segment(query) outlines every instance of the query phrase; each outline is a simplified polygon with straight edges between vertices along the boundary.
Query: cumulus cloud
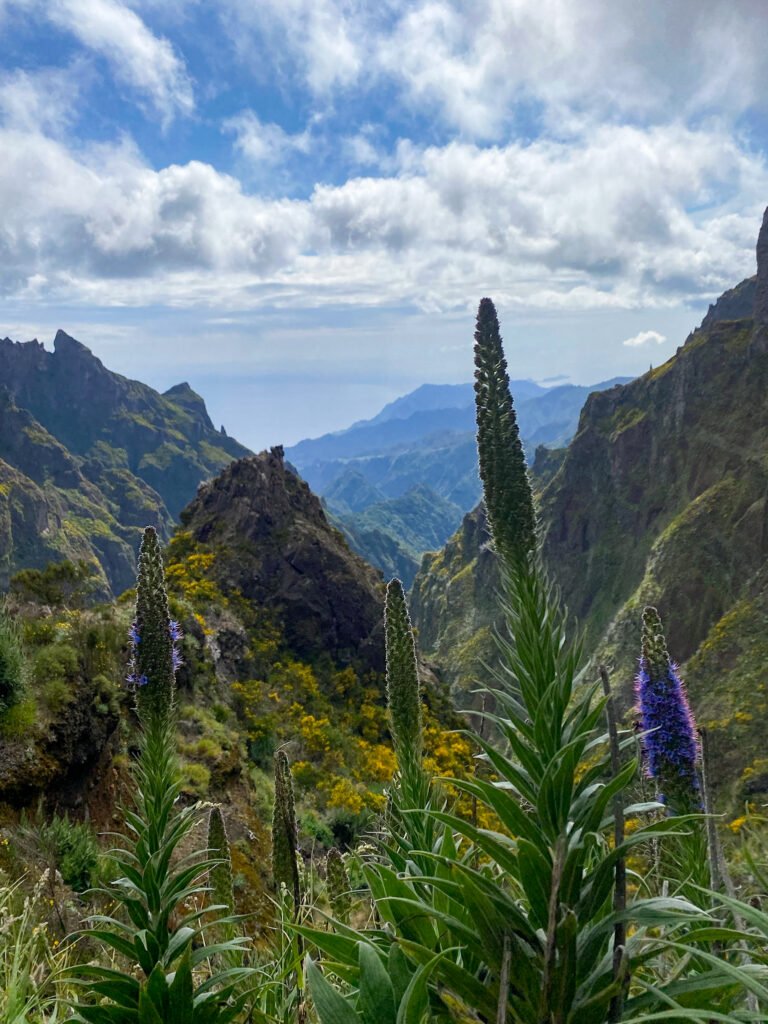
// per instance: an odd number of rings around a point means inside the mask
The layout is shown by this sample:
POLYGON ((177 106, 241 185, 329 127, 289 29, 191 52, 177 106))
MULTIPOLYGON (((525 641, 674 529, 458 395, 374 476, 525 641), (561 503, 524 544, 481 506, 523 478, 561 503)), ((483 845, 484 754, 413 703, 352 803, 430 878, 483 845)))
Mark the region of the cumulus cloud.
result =
POLYGON ((570 0, 500 3, 495 0, 479 0, 471 5, 434 0, 422 0, 414 6, 408 6, 391 33, 378 47, 379 61, 415 100, 431 102, 449 123, 473 137, 496 138, 508 123, 515 103, 542 103, 549 126, 556 131, 567 127, 566 110, 590 111, 600 116, 608 112, 640 117, 665 116, 671 102, 681 111, 738 110, 763 101, 768 78, 755 25, 762 17, 760 0, 746 0, 702 5, 698 0, 678 0, 673 6, 661 0, 638 4, 631 0, 582 0, 577 5, 570 0))
POLYGON ((672 306, 693 298, 710 297, 753 271, 755 234, 768 188, 768 170, 762 157, 743 149, 724 131, 608 126, 570 145, 549 140, 486 148, 458 142, 442 147, 400 146, 392 177, 355 177, 339 185, 318 185, 305 200, 248 195, 237 180, 198 160, 153 170, 130 143, 73 151, 58 141, 11 129, 0 134, 4 159, 0 164, 0 285, 6 295, 31 294, 93 302, 194 304, 244 308, 273 303, 309 307, 332 303, 371 305, 406 302, 432 311, 463 307, 488 290, 507 305, 540 310, 621 309, 672 306))
POLYGON ((322 96, 335 88, 349 86, 364 73, 364 58, 372 7, 360 0, 304 0, 226 0, 220 6, 220 13, 234 43, 244 60, 259 68, 264 67, 264 55, 288 74, 297 70, 313 94, 322 96))
POLYGON ((225 131, 234 134, 236 148, 241 155, 254 164, 275 165, 283 161, 290 152, 308 153, 312 145, 311 135, 308 129, 300 133, 288 133, 277 124, 264 122, 251 110, 247 110, 225 120, 222 127, 225 131))
POLYGON ((392 0, 380 6, 353 0, 222 0, 221 8, 243 58, 261 70, 264 56, 306 81, 315 96, 327 96, 353 85, 361 92, 379 86, 383 78, 397 84, 411 109, 436 112, 445 124, 471 138, 498 139, 515 123, 516 106, 536 112, 554 132, 568 132, 571 116, 617 114, 653 120, 666 117, 671 104, 684 113, 740 112, 756 104, 764 108, 768 77, 760 33, 754 30, 764 16, 764 0, 732 0, 703 4, 698 0, 647 0, 642 5, 633 0, 476 0, 471 4, 455 0, 392 0))
POLYGON ((665 336, 654 330, 647 330, 640 332, 634 336, 623 341, 623 345, 629 347, 639 347, 651 344, 662 344, 667 340, 665 336))
POLYGON ((77 64, 67 69, 49 68, 31 72, 20 69, 0 74, 0 122, 9 127, 27 132, 41 132, 57 135, 69 127, 75 118, 83 78, 88 76, 86 70, 77 64))
POLYGON ((49 0, 44 6, 33 2, 32 8, 39 11, 57 26, 74 35, 82 45, 107 60, 116 78, 149 100, 164 122, 168 122, 177 114, 190 114, 194 107, 192 85, 184 63, 168 40, 155 35, 136 12, 118 0, 49 0))

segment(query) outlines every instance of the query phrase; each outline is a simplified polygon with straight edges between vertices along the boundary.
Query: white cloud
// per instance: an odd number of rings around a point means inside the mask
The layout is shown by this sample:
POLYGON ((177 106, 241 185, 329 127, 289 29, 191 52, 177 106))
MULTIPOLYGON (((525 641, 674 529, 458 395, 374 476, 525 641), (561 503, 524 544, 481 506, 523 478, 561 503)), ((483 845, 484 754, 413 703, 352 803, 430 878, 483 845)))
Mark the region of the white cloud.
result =
POLYGON ((662 344, 667 340, 665 336, 656 331, 650 330, 640 332, 634 336, 623 341, 623 345, 629 347, 639 347, 651 344, 662 344))
POLYGON ((271 166, 281 163, 290 152, 295 151, 306 154, 311 150, 312 138, 309 129, 299 133, 289 133, 276 124, 262 122, 252 110, 246 110, 237 115, 227 119, 223 124, 223 129, 235 135, 235 148, 251 163, 271 166))
POLYGON ((262 72, 266 63, 270 62, 288 72, 287 61, 296 68, 313 95, 324 95, 333 88, 350 86, 366 71, 364 59, 372 6, 360 0, 275 0, 227 0, 220 5, 220 11, 235 46, 246 61, 262 72))
POLYGON ((79 42, 108 61, 116 78, 146 97, 166 124, 177 114, 190 114, 194 108, 192 85, 183 60, 176 53, 168 40, 154 35, 139 15, 118 0, 48 0, 40 9, 53 23, 76 36, 79 42))
POLYGON ((364 307, 407 303, 429 311, 472 306, 478 294, 491 294, 510 308, 548 310, 663 308, 714 295, 754 271, 754 240, 768 189, 768 169, 762 157, 739 147, 725 131, 691 131, 679 126, 647 129, 606 126, 570 145, 549 141, 484 148, 465 143, 423 148, 402 144, 393 177, 355 177, 340 185, 318 185, 306 201, 245 194, 238 180, 198 161, 153 170, 130 143, 73 152, 60 142, 16 130, 0 132, 4 160, 0 164, 0 287, 4 294, 107 304, 208 305, 231 310, 273 304, 307 308, 340 303, 364 307))
POLYGON ((0 120, 5 126, 28 132, 41 132, 58 135, 71 124, 75 117, 83 78, 87 76, 87 70, 77 64, 70 68, 64 69, 52 68, 31 72, 20 69, 0 75, 0 120))
POLYGON ((754 105, 764 108, 768 91, 768 73, 760 28, 765 20, 765 0, 674 0, 645 0, 505 0, 389 0, 379 6, 355 0, 222 0, 221 10, 243 59, 263 77, 265 63, 302 78, 316 97, 326 97, 353 85, 361 93, 380 86, 383 77, 398 84, 408 107, 422 113, 436 113, 444 123, 469 138, 503 139, 515 121, 517 107, 534 109, 554 133, 570 132, 572 118, 626 116, 654 121, 666 119, 671 106, 682 114, 738 113, 754 105))

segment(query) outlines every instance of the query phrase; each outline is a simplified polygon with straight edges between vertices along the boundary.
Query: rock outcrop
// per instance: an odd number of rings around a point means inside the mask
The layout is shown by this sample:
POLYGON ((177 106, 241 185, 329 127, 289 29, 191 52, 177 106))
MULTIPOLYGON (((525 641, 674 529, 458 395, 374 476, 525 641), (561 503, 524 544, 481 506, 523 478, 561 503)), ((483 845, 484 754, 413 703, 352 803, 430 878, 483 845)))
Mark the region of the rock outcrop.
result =
POLYGON ((754 316, 755 322, 758 327, 768 326, 768 208, 766 208, 757 244, 757 275, 754 305, 754 316))
POLYGON ((210 572, 224 595, 235 593, 276 615, 288 647, 300 657, 312 659, 325 655, 342 664, 357 661, 381 671, 384 662, 382 629, 383 585, 377 573, 349 548, 341 533, 330 524, 319 500, 286 463, 281 447, 234 462, 210 482, 203 484, 181 517, 182 528, 215 557, 210 572))

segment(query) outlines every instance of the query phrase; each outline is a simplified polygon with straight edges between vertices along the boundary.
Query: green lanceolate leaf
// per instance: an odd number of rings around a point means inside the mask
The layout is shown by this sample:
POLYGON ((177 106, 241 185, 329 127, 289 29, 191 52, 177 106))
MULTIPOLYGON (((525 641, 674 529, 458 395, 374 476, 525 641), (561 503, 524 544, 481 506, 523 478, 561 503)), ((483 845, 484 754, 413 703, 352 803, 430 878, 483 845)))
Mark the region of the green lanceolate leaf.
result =
POLYGON ((308 956, 305 962, 305 972, 310 993, 321 1024, 361 1024, 360 1019, 350 1003, 328 982, 312 959, 308 956))
POLYGON ((362 942, 358 944, 360 973, 359 980, 358 1007, 366 1024, 395 1024, 395 998, 393 986, 383 962, 376 951, 369 944, 362 942))

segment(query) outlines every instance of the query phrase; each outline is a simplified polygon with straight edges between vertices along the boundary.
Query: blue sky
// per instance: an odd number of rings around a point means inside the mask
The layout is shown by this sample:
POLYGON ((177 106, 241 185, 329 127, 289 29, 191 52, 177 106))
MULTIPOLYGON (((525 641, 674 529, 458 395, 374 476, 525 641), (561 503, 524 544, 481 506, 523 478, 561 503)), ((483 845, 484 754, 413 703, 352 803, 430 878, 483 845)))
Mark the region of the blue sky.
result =
POLYGON ((499 308, 512 376, 591 382, 645 369, 671 355, 719 292, 754 272, 754 242, 768 195, 768 65, 763 54, 768 17, 764 0, 611 0, 382 0, 0 0, 0 210, 0 334, 49 341, 60 326, 90 346, 110 367, 163 388, 185 378, 205 396, 214 419, 253 448, 343 427, 423 382, 457 382, 470 379, 473 314, 480 296, 490 294, 499 308))

